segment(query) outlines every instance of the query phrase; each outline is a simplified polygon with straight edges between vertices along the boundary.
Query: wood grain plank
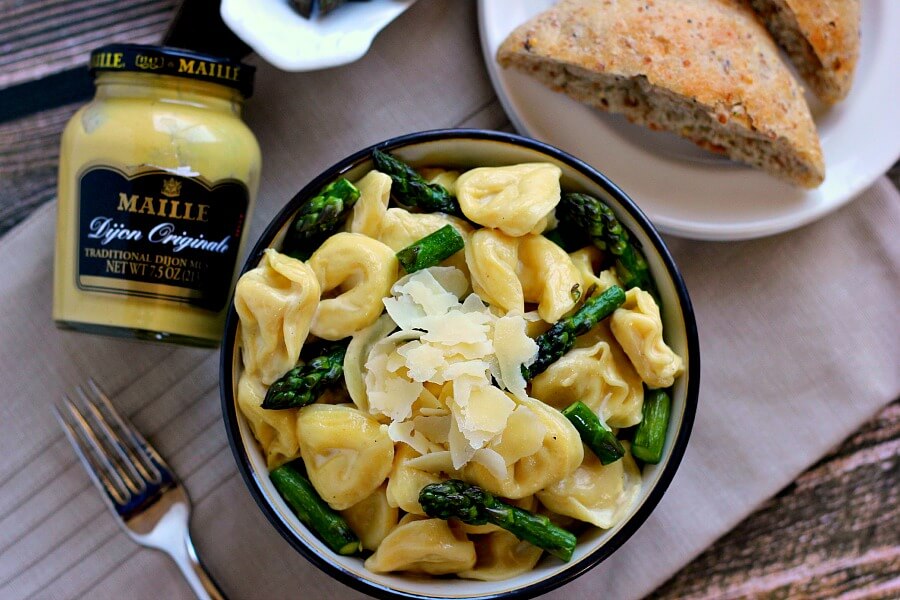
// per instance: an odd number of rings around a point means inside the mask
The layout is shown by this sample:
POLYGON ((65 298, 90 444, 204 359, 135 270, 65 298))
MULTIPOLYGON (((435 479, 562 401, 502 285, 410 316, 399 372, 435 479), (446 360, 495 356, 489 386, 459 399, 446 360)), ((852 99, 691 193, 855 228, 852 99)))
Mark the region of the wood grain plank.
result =
POLYGON ((179 0, 140 0, 128 2, 119 2, 115 0, 0 0, 0 87, 6 87, 42 78, 61 71, 85 65, 90 50, 105 43, 119 42, 142 43, 158 43, 166 29, 179 0))
POLYGON ((831 454, 822 459, 735 529, 726 535, 653 594, 652 600, 743 598, 749 597, 829 599, 838 598, 900 598, 900 469, 900 404, 899 400, 890 405, 831 454))
POLYGON ((55 196, 60 134, 66 123, 79 105, 68 105, 0 125, 0 179, 4 185, 3 198, 0 202, 0 235, 9 230, 34 210, 55 196))

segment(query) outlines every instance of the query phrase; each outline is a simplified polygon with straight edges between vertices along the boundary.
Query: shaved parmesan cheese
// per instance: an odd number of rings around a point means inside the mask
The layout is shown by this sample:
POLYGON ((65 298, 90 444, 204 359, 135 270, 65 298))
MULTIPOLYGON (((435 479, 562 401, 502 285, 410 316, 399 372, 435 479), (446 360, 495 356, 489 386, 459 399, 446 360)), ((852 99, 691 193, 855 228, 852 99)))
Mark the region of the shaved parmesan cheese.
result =
POLYGON ((389 316, 381 316, 373 325, 354 334, 347 348, 343 364, 344 378, 348 392, 355 405, 361 410, 368 411, 368 401, 366 391, 366 386, 364 381, 365 363, 373 346, 382 339, 393 331, 395 325, 389 316))
POLYGON ((453 462, 449 451, 439 451, 412 458, 406 461, 407 466, 423 471, 433 473, 439 473, 444 472, 452 475, 456 474, 457 469, 453 466, 453 462))
POLYGON ((485 304, 478 294, 471 294, 462 302, 462 312, 467 313, 489 313, 485 304))
POLYGON ((423 382, 432 380, 439 369, 445 369, 448 365, 441 350, 433 346, 421 343, 418 339, 403 345, 397 350, 397 354, 404 359, 404 364, 407 368, 410 378, 416 381, 423 382))
POLYGON ((493 346, 489 338, 485 340, 471 343, 467 342, 461 342, 455 345, 450 349, 456 354, 467 360, 484 358, 489 360, 493 355, 493 346))
POLYGON ((535 341, 526 335, 526 320, 520 315, 508 315, 497 319, 494 325, 493 342, 501 376, 500 384, 519 398, 526 397, 526 382, 521 370, 523 363, 527 366, 533 363, 537 355, 538 347, 535 341))
MULTIPOLYGON (((462 298, 470 288, 465 273, 453 267, 433 267, 407 275, 394 284, 391 297, 384 300, 388 318, 401 329, 372 344, 365 365, 365 385, 369 412, 379 418, 391 419, 387 432, 393 441, 405 443, 421 455, 416 461, 446 473, 457 470, 474 460, 498 478, 506 478, 507 461, 534 454, 543 442, 546 427, 531 410, 518 404, 515 398, 526 398, 526 384, 520 366, 532 364, 537 354, 537 344, 526 335, 526 327, 535 320, 534 314, 497 314, 475 293, 462 298), (510 429, 516 432, 505 439, 504 432, 510 429)), ((382 335, 390 330, 382 324, 382 335)))
POLYGON ((472 461, 485 467, 491 475, 499 480, 503 480, 507 478, 507 466, 502 456, 494 450, 489 448, 483 448, 476 451, 473 457, 472 461))
POLYGON ((402 442, 407 444, 421 454, 426 454, 437 451, 442 451, 443 449, 440 445, 431 441, 421 432, 415 430, 413 421, 393 421, 388 427, 388 434, 392 441, 397 442, 402 442))
POLYGON ((425 311, 408 296, 401 296, 394 298, 385 298, 383 301, 387 313, 393 321, 398 326, 403 330, 412 330, 417 322, 425 316, 425 311))
POLYGON ((523 405, 518 405, 508 419, 507 430, 512 434, 499 437, 499 442, 495 446, 496 451, 506 458, 507 465, 510 465, 527 456, 531 456, 540 450, 547 432, 547 427, 531 409, 523 405))
POLYGON ((489 366, 487 362, 480 360, 472 360, 470 361, 462 361, 456 362, 446 367, 443 372, 444 381, 452 381, 460 377, 466 376, 470 376, 478 378, 484 378, 489 366))
POLYGON ((457 470, 461 469, 473 456, 476 450, 470 445, 469 441, 460 431, 457 420, 453 418, 448 437, 448 442, 453 468, 457 470))
POLYGON ((503 431, 509 417, 516 405, 501 389, 482 383, 473 387, 469 382, 454 383, 455 396, 450 404, 451 412, 456 417, 456 423, 462 435, 466 438, 473 449, 479 449, 503 431))
POLYGON ((436 416, 447 416, 450 414, 448 410, 444 408, 422 408, 419 412, 420 415, 429 417, 436 416))
POLYGON ((399 376, 388 376, 381 379, 378 387, 368 385, 368 375, 367 377, 368 399, 370 411, 383 414, 389 417, 394 421, 402 421, 411 416, 413 403, 415 402, 423 388, 422 383, 413 381, 399 376))
POLYGON ((419 279, 414 279, 409 282, 401 289, 402 293, 407 294, 416 304, 420 306, 426 315, 431 316, 445 315, 450 308, 459 305, 459 299, 451 293, 444 291, 433 277, 423 271, 423 277, 419 279))
POLYGON ((486 341, 490 326, 479 317, 485 316, 478 313, 465 313, 458 311, 452 311, 438 318, 434 317, 421 320, 421 328, 426 330, 422 337, 425 341, 451 346, 462 343, 475 343, 486 341))
POLYGON ((448 412, 447 414, 430 416, 422 414, 413 418, 412 423, 416 431, 420 433, 430 441, 436 444, 444 444, 448 443, 451 416, 448 412))
POLYGON ((449 266, 445 267, 436 266, 427 270, 441 286, 444 289, 455 295, 458 298, 462 298, 465 293, 469 290, 469 282, 465 274, 457 268, 449 266))

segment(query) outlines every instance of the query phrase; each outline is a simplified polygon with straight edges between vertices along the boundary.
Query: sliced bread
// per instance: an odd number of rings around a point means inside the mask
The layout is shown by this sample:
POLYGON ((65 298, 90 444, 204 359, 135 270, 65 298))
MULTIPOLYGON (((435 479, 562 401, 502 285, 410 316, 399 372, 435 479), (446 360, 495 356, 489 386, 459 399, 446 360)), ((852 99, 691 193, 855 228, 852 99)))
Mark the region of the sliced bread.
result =
POLYGON ((850 89, 859 52, 860 40, 859 28, 860 10, 859 0, 751 0, 752 6, 761 16, 772 35, 788 54, 798 71, 818 97, 827 103, 832 104, 845 98, 850 89))
POLYGON ((673 131, 705 148, 765 170, 792 183, 808 187, 818 186, 824 178, 824 163, 815 127, 801 88, 780 59, 774 43, 749 7, 739 0, 564 0, 514 30, 498 49, 497 59, 502 66, 522 69, 553 89, 603 110, 623 114, 630 120, 654 129, 673 131))

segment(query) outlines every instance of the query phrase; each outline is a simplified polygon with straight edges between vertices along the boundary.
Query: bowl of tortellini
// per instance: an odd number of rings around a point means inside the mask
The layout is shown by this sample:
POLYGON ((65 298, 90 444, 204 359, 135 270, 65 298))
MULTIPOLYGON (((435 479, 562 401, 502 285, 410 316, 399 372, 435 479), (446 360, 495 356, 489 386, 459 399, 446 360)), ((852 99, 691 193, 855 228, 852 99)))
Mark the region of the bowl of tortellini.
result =
POLYGON ((567 583, 611 555, 640 527, 662 497, 684 454, 696 411, 700 368, 696 326, 686 287, 664 242, 634 202, 597 170, 552 146, 513 134, 479 130, 440 130, 402 136, 362 150, 333 165, 298 193, 273 220, 251 252, 237 284, 222 346, 221 391, 227 433, 242 476, 264 515, 298 552, 333 578, 371 595, 390 598, 531 597, 567 583))

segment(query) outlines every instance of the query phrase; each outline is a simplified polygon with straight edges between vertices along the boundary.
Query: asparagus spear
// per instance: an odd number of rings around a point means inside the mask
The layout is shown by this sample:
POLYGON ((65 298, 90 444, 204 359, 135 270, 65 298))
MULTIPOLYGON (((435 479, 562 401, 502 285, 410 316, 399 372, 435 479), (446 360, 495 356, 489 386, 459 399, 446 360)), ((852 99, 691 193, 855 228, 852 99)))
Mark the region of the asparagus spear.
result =
POLYGON ((347 214, 359 197, 360 192, 348 179, 340 178, 327 186, 316 196, 302 204, 287 232, 283 247, 284 251, 293 256, 303 256, 320 241, 335 231, 344 221, 347 214))
POLYGON ((587 232, 596 246, 602 250, 607 250, 615 256, 615 269, 626 290, 636 286, 657 296, 645 257, 630 239, 628 233, 615 216, 612 210, 598 199, 586 194, 568 193, 563 196, 555 214, 562 224, 572 224, 587 232))
POLYGON ((410 273, 435 265, 464 248, 464 239, 453 226, 449 224, 424 237, 396 253, 397 258, 406 271, 410 273))
POLYGON ((406 206, 420 209, 426 212, 442 212, 457 216, 463 216, 459 204, 446 188, 438 184, 430 184, 411 167, 391 155, 374 149, 372 156, 376 169, 390 176, 392 180, 392 187, 391 192, 397 202, 406 206))
POLYGON ((294 464, 301 461, 295 461, 276 468, 268 474, 274 486, 304 524, 311 529, 334 551, 342 555, 350 555, 361 551, 361 545, 358 538, 341 516, 328 506, 326 502, 320 497, 310 482, 294 464))
POLYGON ((557 228, 550 231, 543 232, 544 237, 551 241, 561 248, 566 249, 566 243, 565 239, 560 230, 557 228))
POLYGON ((265 409, 282 409, 302 407, 314 402, 327 387, 339 381, 343 374, 343 361, 347 345, 342 343, 328 345, 321 354, 313 358, 304 364, 293 368, 273 383, 268 390, 261 406, 265 409))
POLYGON ((449 480, 424 486, 419 495, 419 501, 422 507, 429 516, 443 519, 456 518, 468 524, 477 525, 492 523, 512 533, 517 537, 547 551, 565 561, 571 559, 577 540, 573 534, 551 523, 548 518, 508 504, 495 498, 489 493, 477 486, 458 480, 449 480))
POLYGON ((612 286, 600 294, 588 298, 582 307, 572 315, 561 319, 548 330, 536 338, 538 353, 535 362, 529 366, 522 365, 522 372, 526 380, 532 378, 541 373, 573 347, 576 337, 584 334, 591 330, 595 325, 608 316, 617 308, 622 305, 625 299, 625 291, 618 286, 612 286))
POLYGON ((646 390, 642 410, 642 421, 637 427, 631 449, 632 455, 648 463, 656 464, 661 461, 670 415, 671 401, 665 390, 646 390))
POLYGON ((589 407, 580 401, 576 401, 562 411, 563 415, 573 423, 582 440, 594 453, 600 460, 601 464, 607 465, 621 459, 625 452, 623 446, 610 430, 605 427, 589 407))

